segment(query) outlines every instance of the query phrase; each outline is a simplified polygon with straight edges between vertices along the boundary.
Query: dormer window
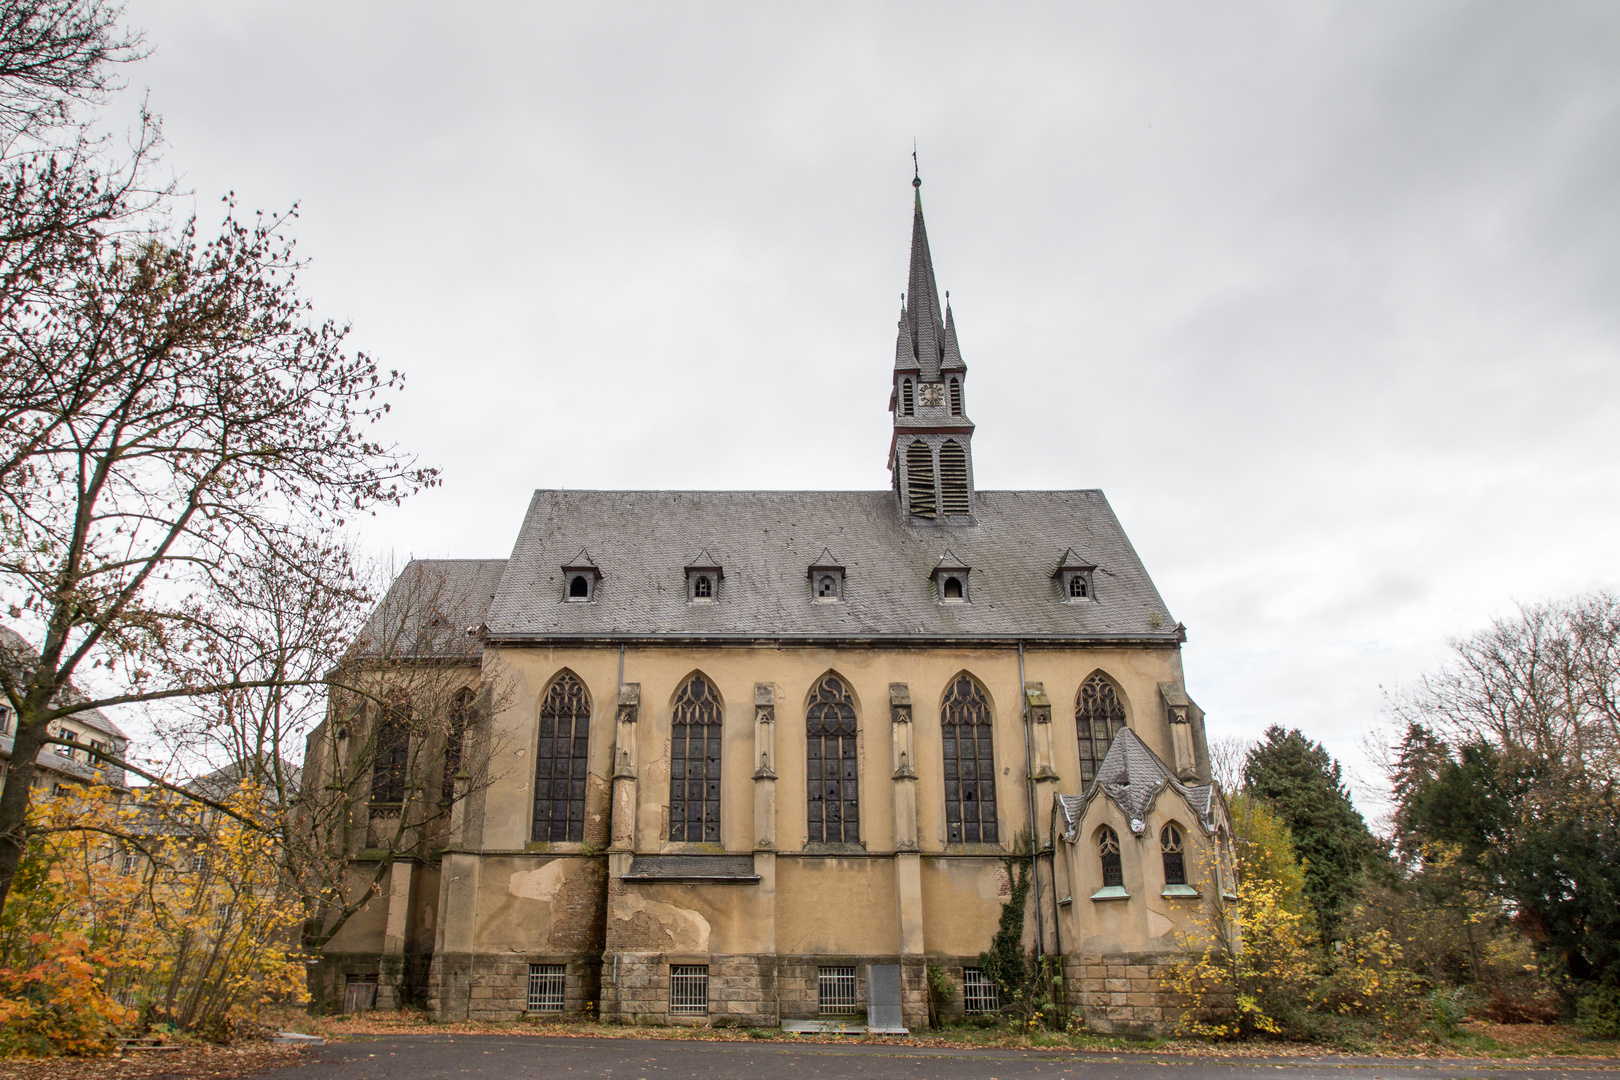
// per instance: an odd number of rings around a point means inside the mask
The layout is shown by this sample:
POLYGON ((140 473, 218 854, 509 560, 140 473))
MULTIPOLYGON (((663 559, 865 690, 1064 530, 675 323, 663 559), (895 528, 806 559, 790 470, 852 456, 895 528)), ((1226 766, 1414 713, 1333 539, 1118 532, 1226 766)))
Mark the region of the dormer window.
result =
POLYGON ((694 561, 685 568, 687 583, 687 597, 689 603, 715 603, 718 598, 719 584, 723 577, 722 569, 705 548, 694 561))
POLYGON ((932 573, 938 601, 943 604, 961 604, 970 602, 969 583, 970 569, 948 549, 932 573))
POLYGON ((811 583, 813 600, 817 603, 837 603, 843 599, 845 568, 837 562, 828 549, 824 549, 816 563, 811 565, 807 571, 807 577, 811 583))
POLYGON ((1052 576, 1059 583, 1064 603, 1087 603, 1095 601, 1094 582, 1095 565, 1075 552, 1074 548, 1068 548, 1052 576))
POLYGON ((595 590, 602 576, 600 569, 586 550, 582 548, 573 561, 562 567, 564 584, 564 601, 572 603, 588 603, 595 601, 595 590))

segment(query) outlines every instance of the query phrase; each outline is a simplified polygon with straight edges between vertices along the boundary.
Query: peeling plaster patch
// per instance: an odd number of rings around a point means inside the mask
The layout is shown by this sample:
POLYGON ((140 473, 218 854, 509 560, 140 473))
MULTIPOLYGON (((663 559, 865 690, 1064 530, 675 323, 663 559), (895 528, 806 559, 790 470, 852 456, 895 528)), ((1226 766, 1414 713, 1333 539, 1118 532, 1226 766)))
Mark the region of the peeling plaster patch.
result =
POLYGON ((565 883, 563 873, 567 860, 557 859, 531 871, 512 873, 507 888, 510 894, 518 897, 546 902, 552 901, 565 883))
POLYGON ((1149 909, 1148 914, 1148 928, 1150 937, 1160 937, 1174 932, 1175 926, 1172 920, 1160 913, 1149 909))
POLYGON ((614 920, 629 923, 652 923, 670 939, 669 949, 705 953, 709 951, 710 923, 696 911, 632 894, 622 898, 613 911, 614 920), (647 919, 637 919, 642 914, 647 919))

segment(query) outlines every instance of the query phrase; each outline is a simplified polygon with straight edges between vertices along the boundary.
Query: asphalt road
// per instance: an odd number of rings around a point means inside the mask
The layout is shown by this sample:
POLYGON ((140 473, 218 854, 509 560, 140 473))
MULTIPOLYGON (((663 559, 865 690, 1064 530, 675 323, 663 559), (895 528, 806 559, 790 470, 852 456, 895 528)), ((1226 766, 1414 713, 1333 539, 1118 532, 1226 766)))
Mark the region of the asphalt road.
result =
POLYGON ((309 1049, 307 1063, 260 1075, 266 1080, 608 1080, 1117 1080, 1165 1077, 1188 1080, 1448 1080, 1620 1080, 1620 1063, 1610 1066, 1558 1062, 1435 1061, 1341 1058, 1319 1059, 1219 1059, 1180 1057, 1149 1052, 1116 1055, 864 1045, 551 1038, 543 1037, 425 1035, 376 1037, 309 1049))

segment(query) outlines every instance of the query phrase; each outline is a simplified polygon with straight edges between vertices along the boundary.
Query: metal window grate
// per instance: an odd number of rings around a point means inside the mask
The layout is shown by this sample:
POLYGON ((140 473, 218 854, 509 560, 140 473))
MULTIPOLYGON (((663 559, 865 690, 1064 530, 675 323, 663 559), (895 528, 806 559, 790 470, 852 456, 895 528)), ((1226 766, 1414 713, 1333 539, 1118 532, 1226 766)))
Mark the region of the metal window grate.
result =
POLYGON ((977 968, 966 968, 964 972, 964 1011, 969 1014, 982 1014, 996 1012, 999 1007, 999 1000, 996 986, 986 973, 977 968))
POLYGON ((819 984, 818 993, 820 1013, 824 1015, 847 1015, 857 1012, 857 991, 855 970, 853 966, 819 967, 819 984))
POLYGON ((705 1014, 709 1011, 708 994, 709 970, 707 965, 670 965, 670 1013, 691 1015, 705 1014))
POLYGON ((531 1013, 562 1013, 565 1007, 566 967, 561 964, 530 964, 529 969, 527 1011, 531 1013))

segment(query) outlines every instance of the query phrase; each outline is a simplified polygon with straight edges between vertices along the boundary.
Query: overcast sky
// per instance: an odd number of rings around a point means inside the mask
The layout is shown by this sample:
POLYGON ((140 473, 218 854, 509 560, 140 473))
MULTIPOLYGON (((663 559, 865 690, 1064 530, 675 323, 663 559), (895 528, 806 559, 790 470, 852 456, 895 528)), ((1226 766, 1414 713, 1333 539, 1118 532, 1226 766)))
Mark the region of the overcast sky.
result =
POLYGON ((1381 694, 1437 663, 1446 641, 1526 602, 1619 584, 1620 467, 1614 443, 1620 407, 1620 3, 939 4, 388 4, 130 0, 127 13, 155 50, 127 76, 165 121, 168 163, 208 220, 228 190, 249 210, 299 206, 305 289, 322 314, 353 323, 353 343, 409 375, 388 434, 443 471, 444 485, 366 523, 365 542, 403 557, 504 557, 534 488, 884 488, 887 397, 911 220, 911 147, 917 139, 935 267, 957 313, 980 488, 1103 488, 1188 638, 1187 683, 1217 737, 1297 724, 1375 785, 1359 741, 1381 724, 1381 694))

